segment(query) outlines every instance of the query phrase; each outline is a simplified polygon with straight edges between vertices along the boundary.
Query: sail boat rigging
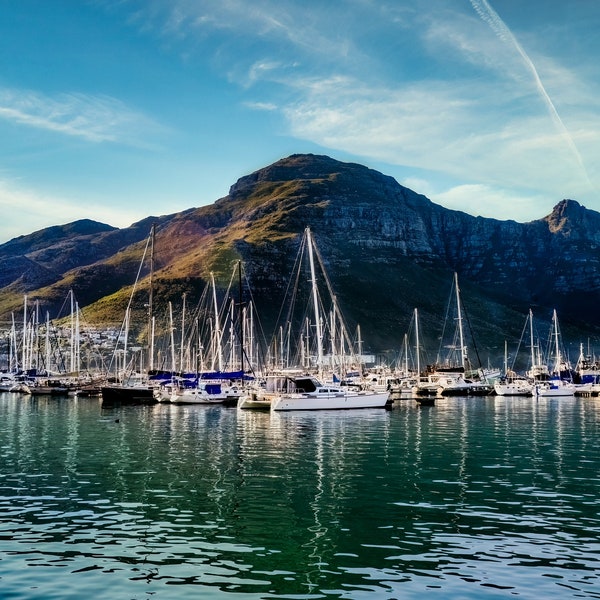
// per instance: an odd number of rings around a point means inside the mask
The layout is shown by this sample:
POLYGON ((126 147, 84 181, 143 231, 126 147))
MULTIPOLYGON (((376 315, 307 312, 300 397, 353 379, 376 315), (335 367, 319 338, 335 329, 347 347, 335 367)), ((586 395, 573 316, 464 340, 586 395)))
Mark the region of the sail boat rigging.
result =
POLYGON ((468 354, 468 349, 464 340, 463 325, 463 313, 466 313, 462 304, 460 290, 458 283, 458 276, 455 271, 453 279, 453 288, 455 297, 456 315, 456 322, 455 341, 449 346, 451 353, 458 353, 459 361, 451 364, 451 355, 445 364, 437 364, 429 369, 435 373, 437 381, 442 388, 441 395, 490 395, 494 389, 483 377, 480 363, 477 371, 473 370, 468 354), (458 346, 455 342, 458 338, 458 346))
MULTIPOLYGON (((574 397, 576 388, 572 381, 562 380, 561 373, 568 368, 566 364, 563 360, 562 354, 560 349, 558 319, 556 310, 554 310, 552 320, 552 331, 554 350, 554 365, 552 374, 544 380, 538 379, 533 388, 533 392, 536 397, 574 397)), ((548 370, 546 366, 546 374, 548 370)))
MULTIPOLYGON (((335 383, 322 383, 326 367, 324 354, 325 330, 322 303, 317 284, 316 264, 315 256, 320 259, 311 230, 306 227, 301 245, 307 252, 310 275, 309 279, 311 287, 310 294, 313 312, 311 321, 314 325, 315 332, 316 352, 315 361, 316 375, 309 374, 286 378, 286 390, 274 395, 270 402, 271 410, 278 411, 339 409, 384 407, 389 399, 389 391, 378 392, 371 390, 352 389, 346 386, 340 386, 335 383)), ((332 370, 336 361, 340 359, 338 365, 343 368, 341 357, 336 357, 333 353, 336 348, 340 348, 340 355, 343 355, 342 342, 350 339, 328 277, 321 260, 319 262, 329 295, 331 306, 330 330, 332 354, 329 365, 332 370), (340 346, 336 342, 333 333, 340 336, 340 346)))
POLYGON ((124 338, 122 354, 123 360, 121 369, 118 368, 119 349, 117 344, 115 348, 109 369, 114 365, 117 374, 114 383, 105 385, 100 388, 103 404, 152 404, 157 402, 153 388, 142 374, 131 369, 128 363, 128 341, 132 303, 139 282, 146 257, 150 247, 150 270, 148 300, 148 361, 153 366, 153 349, 152 345, 153 337, 153 281, 154 259, 155 224, 152 225, 139 266, 137 274, 125 312, 125 316, 118 339, 124 334, 124 338))

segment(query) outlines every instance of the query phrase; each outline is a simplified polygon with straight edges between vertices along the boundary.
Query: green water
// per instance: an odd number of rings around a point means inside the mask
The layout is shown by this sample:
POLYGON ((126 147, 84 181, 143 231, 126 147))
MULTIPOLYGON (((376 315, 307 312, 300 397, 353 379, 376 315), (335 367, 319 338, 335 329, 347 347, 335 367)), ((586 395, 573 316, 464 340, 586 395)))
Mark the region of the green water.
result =
POLYGON ((218 407, 162 405, 105 410, 96 399, 30 398, 7 394, 0 395, 0 598, 70 599, 287 598, 409 599, 428 596, 442 599, 511 598, 600 598, 600 399, 556 399, 448 398, 421 409, 413 400, 401 400, 392 409, 275 414, 218 407))

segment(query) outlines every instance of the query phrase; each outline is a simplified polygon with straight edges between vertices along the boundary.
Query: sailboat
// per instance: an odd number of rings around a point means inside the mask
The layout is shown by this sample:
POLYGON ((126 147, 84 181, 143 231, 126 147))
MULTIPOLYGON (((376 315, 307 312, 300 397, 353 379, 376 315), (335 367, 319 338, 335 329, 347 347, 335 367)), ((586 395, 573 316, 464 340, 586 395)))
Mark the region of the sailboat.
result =
POLYGON ((416 307, 414 311, 415 337, 416 343, 417 379, 411 391, 415 396, 417 401, 421 404, 433 404, 436 396, 440 395, 442 389, 435 377, 427 376, 423 377, 421 373, 420 353, 421 353, 420 345, 419 328, 418 310, 416 307))
POLYGON ((455 338, 451 348, 454 352, 458 352, 459 362, 433 365, 430 369, 437 382, 441 387, 441 395, 445 396, 456 395, 462 396, 471 395, 484 396, 492 393, 493 387, 486 380, 482 380, 478 371, 472 371, 472 376, 468 376, 467 367, 471 371, 467 347, 465 343, 463 331, 463 309, 461 304, 460 289, 458 283, 458 275, 454 272, 453 286, 455 294, 456 312, 456 327, 455 338))
MULTIPOLYGON (((235 302, 227 290, 227 300, 219 307, 214 274, 210 274, 211 283, 206 289, 192 319, 193 325, 188 335, 185 334, 185 323, 182 315, 182 337, 180 353, 180 370, 176 373, 175 366, 174 339, 171 340, 172 354, 172 378, 159 390, 160 400, 177 404, 217 404, 236 405, 244 384, 253 377, 245 372, 245 352, 244 341, 245 315, 242 304, 242 271, 241 260, 236 265, 239 288, 239 302, 235 302), (223 333, 228 319, 230 338, 226 343, 223 333), (186 337, 188 354, 192 349, 188 362, 183 360, 186 337), (227 364, 224 355, 225 348, 229 346, 229 356, 227 364), (240 308, 236 324, 235 306, 240 308), (210 349, 205 355, 204 348, 210 349), (221 319, 225 315, 225 323, 221 319)), ((173 331, 171 306, 170 306, 170 322, 173 331)))
MULTIPOLYGON (((250 399, 240 399, 238 406, 249 406, 262 398, 265 402, 268 397, 270 409, 274 411, 318 410, 332 410, 366 408, 382 408, 386 406, 390 395, 389 391, 377 391, 342 385, 336 382, 333 376, 331 382, 324 382, 325 363, 324 356, 324 323, 319 298, 314 255, 317 251, 310 228, 306 227, 301 247, 306 250, 310 271, 312 313, 315 333, 313 338, 316 345, 316 364, 317 374, 305 373, 282 373, 279 382, 281 387, 271 393, 256 393, 256 401, 249 393, 250 399)), ((342 330, 341 338, 346 331, 341 314, 324 269, 333 306, 331 317, 332 323, 336 319, 342 330)), ((335 359, 332 351, 331 365, 335 359)), ((332 340, 332 349, 336 346, 332 340)))
POLYGON ((538 378, 533 388, 534 397, 574 397, 576 390, 575 384, 571 381, 567 381, 561 378, 561 373, 568 370, 568 366, 563 359, 560 349, 558 320, 556 310, 553 310, 553 317, 554 356, 554 367, 551 376, 547 379, 543 380, 538 378))
POLYGON ((600 392, 600 371, 598 363, 589 353, 585 356, 583 348, 583 344, 580 344, 580 352, 575 371, 576 371, 577 382, 575 383, 576 389, 576 395, 587 396, 597 396, 600 392))
MULTIPOLYGON (((513 369, 508 367, 508 358, 507 345, 505 340, 504 371, 504 376, 498 380, 494 382, 494 389, 497 396, 523 396, 527 397, 533 395, 533 384, 532 380, 516 373, 513 369)), ((531 332, 531 358, 532 366, 534 363, 534 347, 533 342, 532 311, 530 309, 526 322, 529 321, 531 332)))
MULTIPOLYGON (((150 285, 148 305, 149 316, 148 331, 149 341, 153 336, 152 304, 153 300, 153 282, 152 282, 154 254, 155 225, 153 223, 144 251, 136 279, 132 289, 121 331, 124 335, 124 346, 121 352, 115 347, 113 358, 116 367, 117 375, 114 381, 101 387, 102 405, 147 404, 153 404, 158 401, 154 394, 154 386, 150 384, 147 378, 143 373, 143 368, 134 370, 128 362, 128 338, 130 322, 131 306, 148 249, 150 249, 150 285), (118 355, 122 355, 122 364, 120 369, 116 364, 118 355)), ((150 360, 149 369, 153 368, 153 355, 152 342, 147 350, 150 360)))

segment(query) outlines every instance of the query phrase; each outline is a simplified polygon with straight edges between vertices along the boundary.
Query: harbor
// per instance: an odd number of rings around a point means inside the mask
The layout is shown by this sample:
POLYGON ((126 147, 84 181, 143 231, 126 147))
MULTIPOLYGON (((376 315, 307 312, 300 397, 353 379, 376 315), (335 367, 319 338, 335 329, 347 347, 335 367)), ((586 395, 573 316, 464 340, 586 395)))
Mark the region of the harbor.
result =
POLYGON ((0 584, 4 598, 74 600, 92 592, 95 598, 321 598, 419 598, 425 594, 442 598, 589 598, 600 598, 597 534, 600 528, 600 482, 598 478, 600 405, 596 399, 573 398, 443 397, 427 408, 407 399, 394 402, 390 410, 295 412, 241 411, 233 407, 165 404, 105 409, 99 398, 24 397, 4 392, 0 397, 0 531, 0 584))

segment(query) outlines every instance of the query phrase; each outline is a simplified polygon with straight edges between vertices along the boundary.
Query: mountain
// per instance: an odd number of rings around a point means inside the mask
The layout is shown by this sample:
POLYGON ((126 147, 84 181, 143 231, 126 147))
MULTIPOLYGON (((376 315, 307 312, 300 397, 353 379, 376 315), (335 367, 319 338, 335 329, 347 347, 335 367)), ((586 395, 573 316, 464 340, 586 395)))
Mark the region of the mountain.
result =
MULTIPOLYGON (((503 352, 504 340, 516 345, 530 306, 541 325, 547 323, 556 307, 565 339, 569 339, 578 354, 579 343, 597 339, 600 331, 596 308, 600 299, 600 215, 571 200, 561 200, 547 217, 527 223, 482 218, 443 208, 373 169, 316 155, 292 155, 242 178, 232 185, 228 195, 211 205, 159 217, 149 217, 123 230, 87 220, 50 228, 11 241, 0 246, 0 314, 6 319, 21 307, 24 293, 32 303, 36 298, 54 315, 72 288, 89 322, 96 323, 121 319, 153 223, 156 227, 153 279, 157 306, 170 301, 178 308, 184 293, 189 303, 197 302, 212 274, 222 289, 229 284, 235 264, 240 261, 268 338, 276 323, 303 231, 310 226, 344 315, 351 326, 359 323, 369 348, 380 353, 399 348, 415 306, 419 308, 423 335, 432 347, 439 342, 454 271, 458 274, 469 323, 483 354, 496 360, 503 352)), ((143 312, 144 294, 140 292, 137 304, 143 312)))

